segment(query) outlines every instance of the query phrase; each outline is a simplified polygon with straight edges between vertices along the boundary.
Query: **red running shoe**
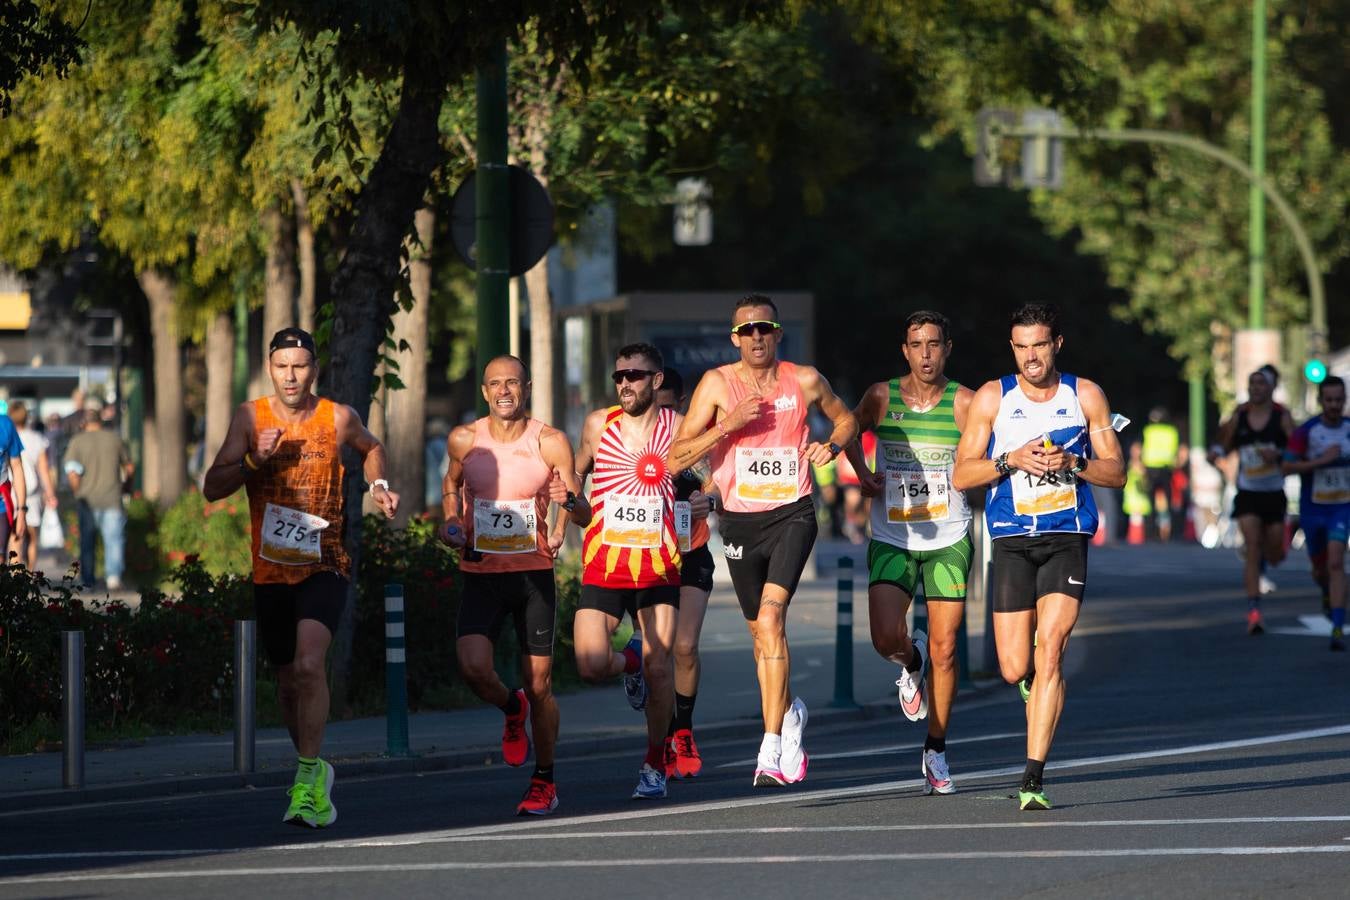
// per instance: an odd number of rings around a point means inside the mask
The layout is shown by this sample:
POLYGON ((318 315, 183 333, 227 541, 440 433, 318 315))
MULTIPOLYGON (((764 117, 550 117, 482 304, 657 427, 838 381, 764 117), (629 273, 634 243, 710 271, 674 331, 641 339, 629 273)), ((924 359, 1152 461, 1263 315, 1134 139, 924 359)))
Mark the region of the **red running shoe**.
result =
POLYGON ((519 700, 520 708, 516 715, 506 715, 502 740, 502 760, 509 766, 518 767, 524 764, 529 756, 530 742, 526 728, 530 708, 528 700, 523 690, 517 689, 515 693, 519 700))
POLYGON ((697 777, 701 772, 703 764, 694 739, 691 729, 677 729, 672 738, 673 749, 675 757, 674 768, 674 778, 690 778, 697 777))
POLYGON ((524 797, 517 807, 517 815, 548 815, 555 811, 558 805, 558 799, 555 784, 539 778, 532 778, 524 797))
POLYGON ((1251 608, 1248 613, 1247 620, 1247 633, 1250 635, 1261 635, 1264 631, 1264 624, 1260 611, 1255 608, 1251 608))

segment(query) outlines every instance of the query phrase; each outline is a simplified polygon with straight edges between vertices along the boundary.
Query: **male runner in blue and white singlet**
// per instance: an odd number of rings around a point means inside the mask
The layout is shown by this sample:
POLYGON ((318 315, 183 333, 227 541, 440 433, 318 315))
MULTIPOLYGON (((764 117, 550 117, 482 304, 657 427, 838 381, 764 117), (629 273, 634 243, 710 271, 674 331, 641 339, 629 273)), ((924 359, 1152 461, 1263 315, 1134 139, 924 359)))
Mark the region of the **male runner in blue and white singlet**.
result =
POLYGON ((1011 342, 1018 372, 983 385, 973 399, 958 448, 952 487, 959 491, 989 484, 985 524, 993 541, 993 618, 1001 674, 1010 683, 1027 682, 1027 762, 1018 798, 1022 810, 1050 809, 1042 786, 1043 770, 1064 701, 1062 658, 1078 614, 1085 587, 1087 546, 1099 520, 1089 485, 1122 488, 1126 473, 1106 396, 1095 383, 1058 371, 1054 362, 1063 344, 1055 307, 1028 303, 1012 315, 1011 342))

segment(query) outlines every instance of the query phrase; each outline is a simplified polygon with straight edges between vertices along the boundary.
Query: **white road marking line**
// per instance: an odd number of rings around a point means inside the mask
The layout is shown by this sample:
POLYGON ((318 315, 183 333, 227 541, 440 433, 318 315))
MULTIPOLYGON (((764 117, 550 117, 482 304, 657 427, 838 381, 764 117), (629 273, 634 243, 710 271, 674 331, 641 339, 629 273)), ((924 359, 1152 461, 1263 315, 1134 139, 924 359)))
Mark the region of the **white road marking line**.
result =
MULTIPOLYGON (((838 759, 882 755, 905 750, 922 749, 923 742, 912 743, 890 745, 862 750, 826 754, 810 753, 810 759, 814 761, 829 759, 838 759)), ((1025 732, 1008 732, 951 740, 946 743, 951 745, 964 744, 1023 737, 1025 732)), ((718 764, 716 768, 735 768, 753 765, 756 761, 755 756, 744 760, 718 764)))
POLYGON ((964 851, 858 854, 745 857, 695 857, 652 859, 607 859, 511 860, 499 862, 447 862, 159 871, 152 872, 80 873, 0 879, 1 885, 223 878, 255 876, 359 874, 429 872, 679 866, 817 864, 851 864, 872 862, 1064 859, 1180 857, 1211 856, 1269 856, 1350 853, 1350 845, 1316 845, 1312 846, 1252 846, 1088 849, 1084 850, 964 851))

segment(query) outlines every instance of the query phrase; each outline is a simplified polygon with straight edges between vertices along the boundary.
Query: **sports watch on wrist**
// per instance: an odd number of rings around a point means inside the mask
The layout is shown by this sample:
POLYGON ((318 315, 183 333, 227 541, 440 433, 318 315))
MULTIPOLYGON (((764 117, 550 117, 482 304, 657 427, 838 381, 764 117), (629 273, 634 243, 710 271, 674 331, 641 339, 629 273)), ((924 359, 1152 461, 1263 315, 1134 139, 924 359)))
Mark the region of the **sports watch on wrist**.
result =
POLYGON ((1087 458, 1081 455, 1075 454, 1074 461, 1070 468, 1070 472, 1077 474, 1082 472, 1087 468, 1088 462, 1087 458))
POLYGON ((578 498, 576 494, 569 490, 566 495, 566 500, 560 504, 561 508, 569 512, 574 511, 578 498))
POLYGON ((1000 476, 1007 476, 1013 470, 1008 461, 1008 453, 1005 452, 993 460, 997 471, 1000 476))
POLYGON ((842 448, 837 444, 832 441, 828 443, 827 447, 831 453, 832 457, 837 457, 842 452, 842 448))

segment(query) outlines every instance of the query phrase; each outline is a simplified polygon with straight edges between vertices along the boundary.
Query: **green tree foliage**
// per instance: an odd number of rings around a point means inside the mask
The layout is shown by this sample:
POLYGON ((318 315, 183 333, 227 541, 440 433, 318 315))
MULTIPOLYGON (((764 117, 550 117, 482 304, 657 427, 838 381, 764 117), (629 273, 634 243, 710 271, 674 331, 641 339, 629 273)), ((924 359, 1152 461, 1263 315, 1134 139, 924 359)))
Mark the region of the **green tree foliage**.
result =
POLYGON ((71 66, 77 62, 83 45, 78 35, 80 22, 73 25, 60 17, 53 8, 56 4, 31 0, 7 0, 0 8, 0 117, 8 115, 12 107, 12 93, 22 79, 48 69, 59 77, 64 77, 71 66))
MULTIPOLYGON (((975 110, 986 105, 1055 107, 1079 125, 1167 129, 1202 138, 1245 160, 1250 142, 1251 5, 1221 1, 1062 4, 1040 0, 1026 4, 958 3, 959 16, 922 25, 933 4, 896 4, 884 14, 860 17, 862 31, 907 64, 919 78, 924 110, 935 118, 934 135, 962 131, 970 138, 975 110)), ((1248 185, 1240 175, 1180 149, 1074 141, 1066 144, 1067 174, 1064 191, 1036 193, 1033 207, 1054 233, 1076 239, 1082 251, 1101 256, 1111 283, 1125 291, 1116 311, 1164 337, 1189 374, 1209 373, 1215 336, 1246 321, 1248 185)), ((1350 169, 1345 132, 1337 136, 1332 125, 1344 117, 1344 40, 1350 20, 1345 4, 1314 2, 1295 5, 1275 4, 1267 48, 1267 171, 1307 227, 1324 267, 1350 256, 1343 223, 1350 198, 1350 169)), ((1288 232, 1268 210, 1267 288, 1269 325, 1282 328, 1308 321, 1307 289, 1301 262, 1288 232)))

